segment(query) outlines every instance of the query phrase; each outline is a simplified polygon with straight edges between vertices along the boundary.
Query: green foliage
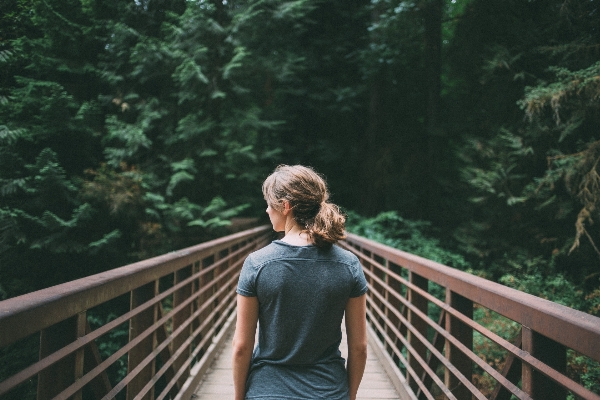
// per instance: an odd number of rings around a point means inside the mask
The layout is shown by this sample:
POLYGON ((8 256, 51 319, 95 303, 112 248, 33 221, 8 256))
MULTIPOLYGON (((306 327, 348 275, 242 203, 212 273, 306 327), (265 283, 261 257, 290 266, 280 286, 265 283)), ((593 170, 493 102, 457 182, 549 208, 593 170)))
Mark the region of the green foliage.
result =
POLYGON ((72 180, 68 179, 64 170, 59 163, 55 152, 46 148, 35 158, 35 163, 23 165, 22 177, 6 174, 0 175, 0 190, 3 200, 3 205, 0 209, 0 224, 3 228, 0 243, 0 258, 2 266, 1 271, 3 278, 16 279, 19 272, 10 268, 18 259, 25 271, 33 260, 23 259, 22 251, 29 255, 48 253, 56 254, 85 252, 89 245, 85 240, 88 235, 81 235, 82 229, 90 221, 93 211, 87 203, 79 203, 76 199, 77 188, 72 180))
MULTIPOLYGON (((102 336, 95 341, 102 360, 105 360, 128 343, 129 337, 129 324, 125 323, 113 329, 106 335, 102 336)), ((109 367, 107 371, 109 380, 113 386, 124 378, 127 373, 127 354, 125 354, 109 367)), ((94 330, 117 318, 117 315, 113 313, 103 316, 93 313, 87 317, 87 319, 92 330, 94 330)))
MULTIPOLYGON (((22 340, 0 349, 0 360, 3 360, 0 364, 0 381, 4 381, 17 371, 21 371, 27 367, 32 363, 38 360, 39 354, 39 335, 32 335, 22 340)), ((36 399, 37 389, 37 377, 32 378, 10 392, 9 396, 2 396, 6 399, 32 400, 36 399)))
MULTIPOLYGON (((600 182, 598 29, 600 14, 594 1, 451 0, 447 1, 300 0, 296 1, 254 0, 232 2, 89 0, 4 0, 0 17, 0 264, 0 299, 136 261, 224 234, 232 217, 264 215, 260 181, 279 163, 312 165, 327 177, 336 202, 373 218, 350 213, 348 229, 405 250, 598 315, 600 308, 598 272, 600 237, 593 224, 599 219, 600 182), (423 39, 431 29, 428 11, 431 4, 441 4, 441 95, 434 136, 429 126, 428 68, 434 67, 423 39), (438 172, 431 174, 430 150, 435 142, 442 151, 438 172)), ((595 385, 594 365, 573 355, 574 374, 589 386, 595 385)), ((433 295, 442 296, 442 288, 432 286, 433 295)))
POLYGON ((519 276, 508 274, 503 276, 500 280, 501 283, 521 291, 533 294, 539 297, 545 298, 572 308, 586 310, 584 299, 582 291, 576 287, 562 275, 550 275, 543 271, 535 271, 535 267, 533 271, 529 270, 519 276))
POLYGON ((562 132, 559 138, 559 143, 563 140, 580 125, 587 111, 597 110, 600 105, 600 62, 597 62, 586 68, 575 72, 564 67, 552 66, 547 70, 555 75, 554 81, 549 83, 544 82, 537 86, 525 88, 525 97, 518 103, 531 120, 543 113, 546 107, 551 109, 554 120, 562 132), (570 116, 568 121, 563 121, 561 114, 570 116), (569 126, 576 124, 575 128, 569 126))
MULTIPOLYGON (((573 351, 569 350, 567 353, 567 372, 571 377, 573 379, 583 385, 594 393, 600 393, 600 363, 597 361, 581 355, 573 351)), ((577 398, 569 393, 567 400, 574 400, 577 398)))
POLYGON ((457 57, 464 51, 484 54, 482 60, 453 59, 454 73, 462 78, 472 93, 479 93, 461 103, 464 112, 456 115, 467 123, 457 122, 457 130, 463 138, 456 152, 462 163, 461 171, 463 200, 470 206, 462 209, 463 220, 454 232, 454 238, 460 242, 462 251, 475 257, 475 263, 493 279, 540 296, 589 312, 595 306, 586 299, 597 289, 598 237, 591 224, 598 219, 597 129, 598 125, 598 75, 600 71, 597 58, 584 50, 597 47, 598 37, 593 32, 599 19, 591 2, 554 2, 545 8, 535 2, 475 2, 466 9, 463 22, 458 25, 455 45, 465 44, 452 57, 457 57), (484 33, 478 40, 473 40, 473 28, 484 33), (525 32, 538 32, 540 36, 530 35, 525 32), (465 76, 475 73, 476 79, 465 76))
POLYGON ((529 188, 529 193, 536 193, 541 187, 554 195, 554 186, 559 178, 563 179, 569 194, 578 199, 583 207, 578 213, 575 225, 576 229, 575 239, 570 251, 575 250, 580 244, 580 239, 585 235, 596 251, 600 255, 593 238, 587 228, 599 214, 597 209, 600 199, 600 176, 598 172, 598 162, 600 158, 600 142, 596 139, 595 132, 586 132, 586 125, 598 122, 597 114, 600 109, 600 63, 597 62, 588 68, 573 72, 565 68, 557 67, 548 68, 557 76, 553 83, 543 83, 536 87, 527 88, 524 99, 519 103, 531 119, 542 120, 541 123, 549 124, 543 121, 545 107, 550 107, 555 125, 553 130, 559 135, 556 147, 548 157, 548 168, 536 186, 529 188), (570 136, 574 136, 579 148, 576 153, 564 154, 565 150, 574 148, 561 145, 568 139, 574 139, 570 136))
MULTIPOLYGON (((456 152, 463 164, 461 168, 463 200, 468 204, 460 213, 464 220, 453 233, 463 252, 472 256, 473 263, 489 277, 506 285, 598 316, 598 235, 592 224, 598 217, 598 95, 598 76, 600 72, 596 54, 586 49, 597 48, 599 39, 594 27, 598 24, 597 6, 590 2, 550 2, 543 5, 537 2, 489 1, 472 3, 458 27, 453 56, 453 74, 463 80, 468 96, 459 96, 454 132, 460 134, 462 141, 456 152), (484 55, 476 60, 465 57, 470 53, 484 55), (472 36, 475 31, 479 32, 478 39, 472 36)), ((573 358, 568 361, 574 377, 592 389, 598 382, 583 379, 589 360, 578 362, 573 358)))
MULTIPOLYGON (((90 229, 97 211, 78 198, 79 181, 75 173, 82 172, 94 159, 95 132, 94 116, 98 109, 85 92, 97 82, 96 72, 92 65, 98 43, 93 22, 78 13, 77 1, 74 7, 68 2, 36 2, 20 1, 12 4, 8 16, 9 22, 23 25, 14 29, 9 43, 11 56, 4 59, 8 79, 4 80, 2 84, 6 99, 0 107, 0 119, 4 122, 0 132, 0 194, 2 201, 0 216, 0 270, 5 296, 12 296, 87 274, 76 266, 78 259, 101 245, 104 234, 90 229), (77 144, 73 152, 72 142, 76 140, 77 144)), ((90 262, 91 270, 98 268, 90 262)))
POLYGON ((461 255, 444 246, 436 234, 430 222, 409 220, 401 217, 394 211, 380 213, 374 218, 365 218, 353 212, 348 212, 347 229, 351 232, 401 250, 421 256, 448 266, 464 270, 470 267, 469 262, 461 255))
POLYGON ((3 298, 122 265, 224 234, 231 218, 259 203, 260 183, 280 152, 273 142, 282 121, 266 118, 262 101, 251 92, 262 84, 255 79, 268 64, 272 71, 288 70, 285 58, 276 63, 264 55, 256 57, 247 46, 253 15, 279 10, 281 21, 294 19, 313 8, 303 1, 283 8, 270 3, 221 7, 193 2, 139 4, 116 1, 47 1, 41 2, 13 1, 1 21, 13 32, 10 41, 0 40, 0 61, 8 73, 1 82, 0 131, 0 265, 3 298), (38 262, 44 258, 45 269, 38 262))
POLYGON ((152 142, 144 133, 144 127, 148 128, 152 124, 152 120, 160 119, 159 113, 147 109, 151 107, 145 107, 140 113, 140 123, 135 125, 119 121, 115 115, 109 116, 106 121, 106 126, 107 134, 104 138, 105 144, 114 143, 114 146, 106 146, 104 150, 108 166, 117 167, 123 163, 135 160, 134 156, 143 149, 147 149, 151 146, 152 142))
MULTIPOLYGON (((598 289, 590 293, 586 289, 586 285, 574 285, 572 280, 568 279, 564 274, 557 272, 540 257, 524 265, 518 265, 512 264, 511 272, 508 272, 500 278, 500 282, 512 288, 544 298, 557 303, 595 315, 600 315, 600 299, 598 295, 598 289)), ((591 276, 588 284, 593 286, 594 282, 591 276)))
POLYGON ((240 213, 256 200, 260 181, 266 173, 265 165, 279 153, 269 142, 281 122, 265 119, 263 109, 251 91, 255 78, 253 71, 259 70, 261 60, 247 51, 242 31, 247 30, 252 16, 243 17, 247 12, 256 13, 264 4, 231 8, 190 2, 183 10, 166 11, 158 29, 131 24, 126 17, 109 23, 113 28, 103 63, 105 77, 113 88, 112 107, 105 120, 106 133, 102 136, 107 169, 112 169, 111 176, 121 175, 120 169, 134 169, 138 175, 140 195, 136 211, 141 239, 145 244, 138 254, 147 257, 149 249, 158 252, 188 245, 224 232, 230 218, 240 213))
MULTIPOLYGON (((514 342, 517 335, 520 335, 520 326, 513 321, 485 308, 476 305, 474 309, 473 319, 483 326, 509 342, 514 342)), ((473 351, 485 362, 496 370, 501 371, 509 352, 478 332, 473 331, 473 351)), ((474 369, 473 382, 484 395, 489 396, 493 391, 496 385, 496 380, 476 365, 474 369)))

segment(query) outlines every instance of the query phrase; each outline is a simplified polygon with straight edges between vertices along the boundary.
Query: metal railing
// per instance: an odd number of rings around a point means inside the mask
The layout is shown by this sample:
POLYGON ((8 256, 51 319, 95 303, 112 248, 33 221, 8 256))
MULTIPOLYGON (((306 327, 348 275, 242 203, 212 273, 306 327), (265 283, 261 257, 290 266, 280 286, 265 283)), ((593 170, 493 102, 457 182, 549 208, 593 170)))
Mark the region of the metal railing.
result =
MULTIPOLYGON (((270 226, 253 229, 113 270, 0 302, 0 357, 11 347, 34 346, 40 357, 28 363, 16 373, 0 382, 0 399, 24 398, 51 399, 189 399, 233 323, 235 315, 235 288, 240 268, 247 254, 267 244, 272 238, 270 226)), ((362 262, 369 285, 367 314, 372 345, 403 399, 478 399, 507 400, 512 398, 542 400, 567 399, 570 392, 576 398, 600 400, 600 396, 587 390, 568 375, 567 358, 574 355, 600 361, 600 319, 354 235, 350 235, 341 245, 357 254, 362 262), (512 328, 510 336, 492 329, 477 316, 482 313, 512 328), (502 363, 490 362, 475 342, 501 355, 502 363), (486 377, 488 386, 485 390, 475 376, 486 377)), ((12 368, 2 365, 0 372, 12 368)))
MULTIPOLYGON (((270 240, 272 230, 267 226, 252 229, 161 256, 0 302, 0 352, 15 346, 39 346, 39 358, 0 383, 0 399, 35 397, 39 400, 52 399, 189 399, 203 372, 209 365, 235 315, 235 288, 239 271, 247 254, 261 247, 270 240), (122 345, 110 348, 120 341, 122 345)), ((19 363, 24 360, 8 360, 2 361, 19 363)), ((3 364, 4 372, 12 367, 3 364)))
POLYGON ((600 400, 600 396, 588 390, 567 375, 567 356, 574 355, 600 361, 600 318, 545 300, 393 248, 353 235, 349 235, 343 246, 358 255, 363 265, 369 286, 367 310, 370 329, 380 339, 375 349, 389 360, 388 374, 392 376, 397 389, 405 398, 437 400, 441 398, 463 400, 477 399, 508 400, 513 398, 542 400, 567 399, 570 392, 575 398, 600 400), (488 328, 474 314, 491 315, 491 319, 512 327, 515 334, 510 337, 504 337, 488 328), (474 339, 480 344, 502 355, 503 361, 498 364, 486 359, 486 353, 476 352, 474 339), (487 391, 474 383, 476 375, 488 381, 487 391))

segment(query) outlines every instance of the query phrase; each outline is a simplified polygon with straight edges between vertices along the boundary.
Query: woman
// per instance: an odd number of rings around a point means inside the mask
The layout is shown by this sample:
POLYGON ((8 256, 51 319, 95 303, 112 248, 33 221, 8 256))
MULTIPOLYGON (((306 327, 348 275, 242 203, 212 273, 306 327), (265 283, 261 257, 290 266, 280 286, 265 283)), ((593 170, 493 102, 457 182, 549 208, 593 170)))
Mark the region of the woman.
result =
POLYGON ((237 322, 233 342, 233 371, 236 400, 251 399, 311 399, 354 400, 364 371, 367 353, 366 318, 366 281, 357 257, 333 244, 345 237, 345 220, 337 206, 327 202, 329 196, 325 182, 315 171, 308 167, 281 165, 263 183, 263 194, 268 206, 266 210, 275 231, 286 233, 284 237, 249 255, 244 263, 237 288, 237 322), (347 366, 340 354, 341 324, 345 313, 348 350, 347 366), (253 352, 257 322, 259 326, 258 344, 253 352))

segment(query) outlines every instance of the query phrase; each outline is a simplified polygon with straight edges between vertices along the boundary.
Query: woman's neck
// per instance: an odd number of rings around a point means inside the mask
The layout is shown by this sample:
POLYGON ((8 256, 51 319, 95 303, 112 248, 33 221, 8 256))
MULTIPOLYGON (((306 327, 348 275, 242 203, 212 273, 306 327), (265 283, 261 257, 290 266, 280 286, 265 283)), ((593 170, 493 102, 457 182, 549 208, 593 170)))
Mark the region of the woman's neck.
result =
POLYGON ((300 246, 312 245, 313 243, 308 234, 302 231, 302 229, 294 220, 294 224, 286 224, 285 235, 281 240, 285 242, 293 245, 300 246))

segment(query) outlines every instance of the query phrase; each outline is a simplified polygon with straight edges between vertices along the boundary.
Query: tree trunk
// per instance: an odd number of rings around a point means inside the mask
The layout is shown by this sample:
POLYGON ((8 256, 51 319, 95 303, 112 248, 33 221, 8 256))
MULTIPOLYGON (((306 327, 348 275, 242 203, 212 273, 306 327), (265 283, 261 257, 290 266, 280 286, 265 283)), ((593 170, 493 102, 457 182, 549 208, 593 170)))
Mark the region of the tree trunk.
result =
MULTIPOLYGON (((389 147, 385 144, 389 140, 384 133, 386 123, 385 119, 384 102, 386 82, 386 68, 383 64, 374 75, 370 84, 368 116, 369 122, 366 130, 363 144, 364 148, 362 160, 362 186, 359 190, 364 193, 361 202, 361 211, 370 216, 385 209, 385 202, 387 186, 389 180, 390 160, 389 147)), ((382 5, 374 7, 371 17, 373 22, 377 22, 380 17, 382 5)), ((372 42, 377 43, 379 39, 372 31, 371 36, 372 42)))
POLYGON ((424 19, 425 33, 424 59, 425 63, 427 99, 426 119, 427 155, 428 159, 427 166, 427 194, 426 198, 428 219, 432 219, 436 209, 437 200, 439 196, 439 175, 441 170, 446 148, 446 141, 445 134, 439 125, 439 113, 441 98, 441 71, 442 17, 444 0, 425 0, 422 10, 424 19))

